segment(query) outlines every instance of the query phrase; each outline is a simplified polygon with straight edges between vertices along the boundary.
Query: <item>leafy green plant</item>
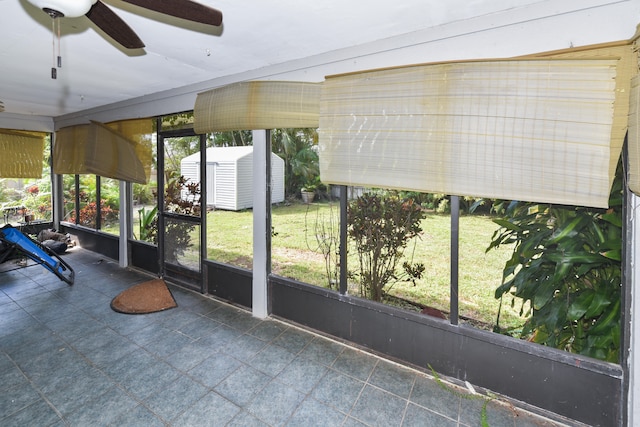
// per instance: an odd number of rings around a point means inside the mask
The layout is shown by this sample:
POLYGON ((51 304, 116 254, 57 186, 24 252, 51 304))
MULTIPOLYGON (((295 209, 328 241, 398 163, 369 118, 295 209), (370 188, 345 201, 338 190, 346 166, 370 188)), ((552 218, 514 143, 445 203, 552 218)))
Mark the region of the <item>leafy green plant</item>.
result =
POLYGON ((301 188, 301 191, 306 192, 316 192, 321 183, 319 178, 320 177, 316 176, 314 177, 306 180, 303 184, 301 188))
MULTIPOLYGON (((614 184, 608 209, 558 206, 516 202, 495 204, 496 209, 504 212, 505 218, 493 220, 502 227, 497 230, 487 251, 505 244, 514 244, 514 250, 503 271, 503 283, 495 292, 496 299, 509 294, 523 299, 521 313, 529 315, 520 336, 534 342, 612 362, 618 362, 620 346, 621 262, 622 234, 622 181, 618 178, 614 184)), ((500 331, 498 314, 497 330, 500 331)))
POLYGON ((155 202, 154 191, 157 184, 155 182, 151 184, 134 184, 132 188, 133 188, 133 199, 135 203, 140 204, 149 204, 155 202))
POLYGON ((51 193, 43 191, 51 187, 45 185, 41 185, 40 180, 36 180, 33 184, 26 186, 22 196, 18 203, 20 205, 27 209, 29 212, 35 216, 34 220, 49 220, 51 217, 51 193))
POLYGON ((147 211, 144 207, 138 210, 139 214, 139 220, 140 224, 139 231, 140 234, 139 239, 148 242, 157 243, 157 206, 154 206, 153 208, 147 211))
POLYGON ((422 263, 413 264, 405 261, 402 265, 403 271, 399 272, 398 267, 410 240, 419 236, 422 231, 421 222, 425 217, 423 210, 412 198, 402 198, 394 191, 385 195, 370 193, 366 193, 350 203, 348 207, 348 235, 355 243, 359 264, 359 272, 349 272, 350 277, 358 281, 361 295, 375 301, 382 301, 385 288, 399 281, 414 281, 420 278, 425 269, 422 263))
POLYGON ((101 203, 106 205, 116 211, 120 210, 120 196, 119 183, 117 180, 103 177, 101 180, 101 192, 100 196, 102 201, 101 203))
MULTIPOLYGON (((97 203, 93 201, 86 203, 79 211, 79 217, 77 223, 84 226, 95 228, 97 223, 97 203)), ((106 200, 102 199, 100 206, 101 224, 108 224, 118 220, 118 210, 113 209, 107 204, 106 200)), ((71 221, 75 223, 75 212, 73 212, 71 216, 71 221)))

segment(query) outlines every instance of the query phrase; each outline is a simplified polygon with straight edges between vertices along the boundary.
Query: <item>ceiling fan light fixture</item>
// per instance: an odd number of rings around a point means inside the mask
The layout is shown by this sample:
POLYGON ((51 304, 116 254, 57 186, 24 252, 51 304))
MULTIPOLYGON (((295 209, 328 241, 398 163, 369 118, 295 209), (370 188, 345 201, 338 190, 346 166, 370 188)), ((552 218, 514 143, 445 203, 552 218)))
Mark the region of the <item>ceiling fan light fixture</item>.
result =
POLYGON ((85 15, 91 8, 95 4, 97 0, 27 0, 32 4, 37 7, 44 10, 47 13, 52 16, 52 11, 56 16, 73 17, 77 17, 85 15))

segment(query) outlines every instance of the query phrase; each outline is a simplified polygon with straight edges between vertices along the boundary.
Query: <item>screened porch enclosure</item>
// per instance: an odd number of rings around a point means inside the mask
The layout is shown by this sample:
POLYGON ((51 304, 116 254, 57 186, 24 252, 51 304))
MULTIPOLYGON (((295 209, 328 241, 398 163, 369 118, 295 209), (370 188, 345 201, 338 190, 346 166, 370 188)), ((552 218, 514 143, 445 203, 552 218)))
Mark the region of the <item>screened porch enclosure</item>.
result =
MULTIPOLYGON (((202 91, 196 96, 192 118, 179 129, 200 141, 194 154, 200 161, 194 175, 199 183, 208 183, 213 168, 207 166, 204 139, 213 132, 253 129, 252 185, 252 248, 251 268, 241 267, 207 258, 207 209, 188 211, 188 219, 167 210, 165 180, 169 175, 161 142, 152 152, 154 139, 165 130, 169 139, 179 134, 162 128, 162 117, 126 121, 73 125, 59 129, 53 140, 53 219, 50 224, 74 235, 82 247, 118 261, 121 266, 167 276, 166 263, 185 266, 176 283, 251 310, 255 319, 276 318, 346 342, 413 368, 437 373, 462 386, 466 380, 484 393, 497 393, 500 399, 570 424, 623 425, 629 418, 629 395, 634 386, 630 360, 633 325, 632 289, 637 280, 637 258, 638 172, 638 61, 635 40, 501 60, 444 62, 330 75, 321 83, 270 81, 241 82, 202 91), (458 321, 457 277, 459 257, 456 225, 458 197, 470 196, 607 209, 616 166, 621 156, 630 178, 624 192, 621 331, 621 353, 618 363, 610 363, 482 330, 458 321), (349 294, 345 250, 340 251, 342 269, 335 289, 328 289, 272 273, 272 210, 273 174, 270 130, 293 127, 319 128, 320 180, 339 189, 340 248, 346 248, 346 215, 349 187, 368 187, 441 193, 452 196, 450 319, 420 315, 349 294), (165 238, 143 240, 134 234, 133 183, 150 183, 154 168, 160 174, 154 195, 145 208, 157 208, 162 218, 156 228, 165 238), (99 214, 94 223, 82 224, 80 219, 91 202, 80 198, 83 187, 95 189, 91 196, 97 212, 102 212, 102 192, 110 179, 119 183, 117 230, 106 230, 99 214), (184 229, 181 238, 190 243, 182 247, 169 235, 170 229, 184 229), (67 204, 65 192, 75 199, 67 204)), ((199 186, 201 204, 207 205, 207 185, 199 186)), ((178 206, 185 200, 177 191, 174 200, 178 206)))

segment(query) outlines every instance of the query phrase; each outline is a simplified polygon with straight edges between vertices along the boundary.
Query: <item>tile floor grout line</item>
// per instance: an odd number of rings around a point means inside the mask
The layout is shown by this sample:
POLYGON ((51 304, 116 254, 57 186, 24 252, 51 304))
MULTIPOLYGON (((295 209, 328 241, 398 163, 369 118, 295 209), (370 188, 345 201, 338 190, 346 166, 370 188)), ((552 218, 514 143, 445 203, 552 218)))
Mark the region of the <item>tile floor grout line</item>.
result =
MULTIPOLYGON (((362 421, 356 417, 365 415, 361 408, 355 409, 357 404, 365 395, 365 390, 369 390, 365 396, 377 396, 378 391, 371 395, 371 390, 378 390, 400 399, 395 406, 398 411, 394 412, 394 416, 401 415, 400 419, 401 423, 415 420, 416 413, 408 412, 413 404, 433 414, 442 415, 431 409, 411 400, 415 393, 419 381, 433 381, 432 377, 427 373, 415 367, 404 365, 380 355, 370 352, 365 349, 305 328, 293 323, 288 323, 272 316, 262 319, 253 324, 253 320, 245 316, 251 316, 251 312, 195 292, 189 289, 180 289, 182 301, 179 308, 185 312, 173 318, 181 324, 169 329, 181 338, 172 343, 169 354, 164 351, 158 352, 151 350, 150 343, 143 344, 134 334, 139 331, 149 327, 149 332, 164 328, 163 324, 171 321, 170 317, 160 317, 139 328, 125 325, 102 310, 100 304, 89 304, 85 301, 83 296, 95 295, 101 300, 111 296, 114 291, 123 288, 125 284, 134 283, 145 278, 137 272, 132 275, 120 274, 109 266, 109 271, 103 271, 104 263, 95 264, 90 262, 95 256, 90 259, 88 254, 86 260, 87 266, 82 266, 84 280, 88 280, 92 271, 96 274, 106 277, 112 276, 113 282, 110 287, 106 282, 104 287, 98 286, 76 286, 72 289, 46 287, 36 280, 33 281, 51 296, 56 298, 64 314, 59 318, 64 318, 68 313, 70 323, 75 319, 80 319, 86 315, 100 326, 96 331, 92 327, 82 328, 83 333, 77 337, 70 333, 65 333, 66 329, 65 322, 61 321, 48 327, 46 308, 45 304, 48 299, 34 294, 35 299, 25 293, 15 301, 0 287, 4 296, 0 304, 14 304, 15 311, 26 314, 25 319, 35 320, 35 325, 45 325, 47 337, 52 337, 58 340, 73 351, 76 355, 86 362, 88 367, 95 369, 109 382, 104 384, 109 386, 108 390, 98 396, 92 396, 91 401, 98 402, 111 390, 119 390, 110 395, 114 397, 121 392, 123 399, 127 398, 129 404, 133 405, 132 409, 139 408, 140 413, 147 413, 158 422, 166 426, 177 425, 182 417, 191 410, 209 394, 213 393, 224 401, 233 405, 238 410, 229 409, 227 423, 240 422, 242 416, 254 418, 271 425, 262 416, 273 417, 267 412, 260 411, 260 417, 247 409, 269 386, 276 387, 283 384, 287 387, 291 387, 280 378, 286 368, 277 368, 283 365, 278 358, 278 364, 270 368, 264 368, 276 372, 272 374, 258 370, 267 377, 268 381, 253 394, 246 404, 235 403, 217 391, 216 386, 242 367, 252 368, 251 362, 256 361, 262 352, 270 348, 290 352, 293 359, 284 364, 289 367, 293 361, 299 359, 302 367, 307 362, 317 364, 323 368, 321 375, 314 383, 309 382, 299 389, 293 386, 298 394, 294 399, 302 399, 296 402, 292 400, 290 404, 295 403, 295 407, 287 407, 288 413, 282 413, 287 417, 275 424, 291 422, 298 411, 303 411, 302 407, 305 402, 321 405, 317 408, 326 411, 334 411, 344 417, 340 424, 345 425, 362 421), (197 395, 202 391, 203 395, 192 400, 187 399, 184 403, 185 408, 175 407, 176 412, 170 415, 167 420, 151 409, 150 397, 156 395, 163 389, 162 380, 149 382, 152 389, 146 398, 138 397, 139 393, 131 391, 124 384, 134 385, 133 381, 128 383, 119 375, 115 374, 115 363, 123 360, 139 351, 143 351, 153 358, 169 365, 174 370, 178 378, 184 380, 186 385, 192 381, 195 386, 193 397, 197 395), (347 411, 338 409, 333 403, 315 399, 314 394, 322 383, 330 375, 338 375, 343 376, 362 385, 347 411), (114 352, 112 356, 103 355, 98 359, 80 352, 80 347, 76 347, 77 341, 92 336, 100 337, 105 331, 109 331, 120 339, 124 339, 133 344, 131 352, 118 357, 119 354, 126 352, 129 348, 114 352), (205 384, 204 378, 193 377, 190 371, 205 361, 217 356, 222 355, 238 362, 238 366, 223 377, 217 380, 216 385, 212 386, 205 384), (201 360, 197 353, 197 349, 187 349, 181 352, 181 345, 172 346, 176 343, 180 343, 183 339, 190 344, 196 343, 215 331, 222 331, 221 327, 230 332, 218 336, 224 338, 224 345, 217 344, 214 337, 210 342, 215 352, 201 360), (256 352, 250 356, 241 360, 235 358, 232 354, 222 351, 223 347, 237 340, 242 337, 250 341, 259 340, 262 344, 256 352), (217 326, 206 334, 199 336, 188 332, 196 329, 187 326, 204 318, 216 322, 217 326), (396 371, 388 367, 397 367, 410 374, 402 374, 403 382, 410 380, 410 387, 405 383, 402 388, 398 388, 399 383, 390 383, 390 390, 385 389, 387 375, 392 375, 396 371), (356 376, 358 372, 363 373, 359 368, 371 365, 371 369, 364 380, 356 376), (288 342, 284 341, 278 343, 277 339, 287 336, 287 331, 291 332, 295 338, 288 342), (221 309, 225 311, 219 313, 225 321, 216 320, 215 316, 206 316, 221 309), (273 321, 277 328, 266 327, 262 332, 257 328, 273 321), (189 358, 174 366, 169 362, 182 357, 189 358), (206 313, 208 303, 202 305, 200 301, 211 301, 214 308, 206 313), (302 333, 303 345, 299 347, 299 341, 295 331, 302 333), (318 356, 322 353, 328 355, 320 359, 314 359, 312 355, 318 356), (348 363, 339 366, 341 358, 348 363), (237 317, 232 320, 233 312, 237 312, 237 317), (73 312, 84 314, 74 317, 73 312), (233 311, 226 312, 226 307, 230 307, 233 311), (406 397, 402 397, 407 389, 408 393, 406 397), (31 305, 30 300, 37 303, 31 305), (276 331, 280 331, 274 335, 270 335, 276 331), (314 343, 320 344, 315 347, 314 343)), ((27 406, 32 411, 42 411, 44 405, 36 405, 37 402, 44 402, 51 410, 51 417, 56 416, 65 425, 72 425, 71 418, 62 416, 60 411, 52 405, 47 392, 37 387, 30 377, 26 377, 28 386, 36 389, 41 398, 27 406)), ((457 414, 457 420, 450 419, 460 427, 463 427, 463 407, 459 399, 457 414)), ((46 351, 39 353, 38 348, 45 349, 46 345, 20 351, 23 354, 34 354, 38 353, 38 357, 46 355, 46 351)), ((125 412, 114 414, 114 419, 110 425, 114 425, 130 416, 125 412)), ((20 335, 17 329, 15 338, 11 340, 16 342, 13 352, 18 353, 20 335)), ((330 384, 326 384, 325 390, 327 399, 331 399, 331 394, 334 389, 330 384)), ((19 369, 16 360, 7 354, 8 358, 13 365, 7 369, 19 369)), ((11 415, 0 414, 5 419, 17 420, 13 411, 11 415)), ((29 413, 29 409, 24 408, 16 411, 24 416, 29 413)), ((266 405, 271 402, 263 396, 260 403, 266 405)), ((508 414, 512 426, 515 422, 512 414, 508 414)), ((12 287, 12 295, 17 296, 16 288, 12 287)), ((20 368, 21 375, 26 376, 26 372, 20 368)), ((253 351, 251 344, 246 350, 253 351)), ((53 381, 53 376, 45 381, 53 381)), ((173 412, 164 410, 166 414, 173 412)), ((430 405, 435 408, 440 406, 436 405, 430 405)), ((21 280, 17 277, 11 280, 21 280)), ((107 338, 112 335, 108 333, 107 338)), ((2 354, 6 354, 3 349, 2 354)))

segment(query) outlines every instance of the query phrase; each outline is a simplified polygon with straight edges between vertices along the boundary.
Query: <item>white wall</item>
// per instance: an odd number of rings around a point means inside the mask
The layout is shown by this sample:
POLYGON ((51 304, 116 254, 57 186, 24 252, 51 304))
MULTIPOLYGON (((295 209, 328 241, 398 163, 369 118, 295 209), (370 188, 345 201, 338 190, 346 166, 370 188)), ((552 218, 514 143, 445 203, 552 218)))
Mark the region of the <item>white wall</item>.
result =
POLYGON ((31 116, 7 113, 0 113, 0 128, 19 130, 27 130, 45 132, 54 132, 54 121, 52 117, 31 116))

